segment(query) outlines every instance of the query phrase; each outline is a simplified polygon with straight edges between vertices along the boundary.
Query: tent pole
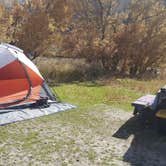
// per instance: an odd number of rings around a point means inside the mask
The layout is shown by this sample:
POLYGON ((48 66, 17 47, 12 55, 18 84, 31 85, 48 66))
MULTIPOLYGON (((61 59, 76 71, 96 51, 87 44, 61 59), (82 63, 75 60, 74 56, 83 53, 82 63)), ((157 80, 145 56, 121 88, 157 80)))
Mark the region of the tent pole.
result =
POLYGON ((27 95, 21 99, 16 100, 4 103, 0 103, 0 107, 10 107, 8 106, 19 104, 19 103, 24 101, 28 99, 29 97, 30 95, 31 97, 32 89, 32 82, 29 75, 27 70, 25 64, 23 64, 20 60, 19 62, 19 58, 18 61, 21 65, 24 71, 24 72, 29 84, 29 87, 27 95))

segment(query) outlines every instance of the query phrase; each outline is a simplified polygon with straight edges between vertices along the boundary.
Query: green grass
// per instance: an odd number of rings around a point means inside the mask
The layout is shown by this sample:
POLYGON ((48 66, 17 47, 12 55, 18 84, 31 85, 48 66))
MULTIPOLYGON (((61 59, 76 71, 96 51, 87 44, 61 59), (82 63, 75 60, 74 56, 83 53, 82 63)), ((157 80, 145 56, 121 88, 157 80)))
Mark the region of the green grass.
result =
MULTIPOLYGON (((66 102, 77 105, 78 109, 71 111, 62 113, 57 115, 57 118, 60 119, 62 124, 66 125, 66 123, 69 123, 77 125, 82 125, 87 128, 98 128, 104 119, 100 119, 100 117, 89 116, 89 112, 101 111, 108 108, 115 108, 130 112, 133 110, 131 103, 141 96, 147 94, 145 93, 150 93, 154 94, 158 89, 164 85, 164 81, 157 81, 159 80, 151 81, 141 81, 129 79, 117 79, 115 80, 108 81, 86 82, 77 82, 69 84, 61 84, 57 86, 52 87, 54 92, 55 91, 63 102, 66 102)), ((52 117, 48 117, 49 119, 52 117)))
POLYGON ((127 111, 128 111, 132 110, 131 103, 139 97, 147 93, 151 93, 154 94, 160 87, 164 85, 165 81, 139 81, 128 79, 118 79, 113 81, 107 82, 102 81, 96 82, 77 83, 69 84, 62 84, 53 88, 64 102, 69 102, 77 105, 81 107, 91 107, 95 105, 102 104, 110 105, 111 106, 121 108, 127 111))
POLYGON ((156 80, 152 81, 141 81, 129 79, 117 79, 109 81, 85 82, 77 82, 69 84, 61 84, 57 86, 52 87, 53 89, 58 95, 63 102, 66 102, 77 105, 79 107, 76 110, 62 113, 56 116, 61 120, 63 124, 69 123, 77 125, 82 125, 87 128, 98 128, 104 119, 100 119, 100 117, 89 116, 89 112, 101 111, 108 108, 115 108, 130 112, 133 111, 133 107, 131 105, 132 102, 143 95, 150 93, 155 94, 159 88, 163 86, 165 82, 156 80))

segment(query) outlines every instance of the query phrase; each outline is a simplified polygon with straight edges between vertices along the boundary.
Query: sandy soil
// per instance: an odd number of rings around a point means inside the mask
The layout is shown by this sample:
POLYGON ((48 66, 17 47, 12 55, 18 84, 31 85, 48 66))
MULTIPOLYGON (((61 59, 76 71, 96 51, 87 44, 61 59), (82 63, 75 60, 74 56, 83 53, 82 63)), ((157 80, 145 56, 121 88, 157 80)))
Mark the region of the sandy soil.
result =
POLYGON ((19 125, 19 122, 13 132, 10 127, 5 127, 12 136, 7 138, 4 142, 0 144, 0 165, 48 165, 67 166, 65 165, 74 166, 103 166, 107 165, 114 166, 126 166, 130 165, 137 166, 166 166, 166 138, 158 134, 151 128, 147 128, 140 125, 138 119, 132 118, 131 111, 130 113, 111 108, 106 108, 102 110, 99 108, 81 117, 87 119, 87 124, 76 125, 73 123, 59 123, 61 122, 52 118, 49 122, 46 118, 43 122, 40 118, 40 125, 38 120, 32 120, 29 126, 30 121, 19 125), (23 138, 18 138, 19 136, 23 138))

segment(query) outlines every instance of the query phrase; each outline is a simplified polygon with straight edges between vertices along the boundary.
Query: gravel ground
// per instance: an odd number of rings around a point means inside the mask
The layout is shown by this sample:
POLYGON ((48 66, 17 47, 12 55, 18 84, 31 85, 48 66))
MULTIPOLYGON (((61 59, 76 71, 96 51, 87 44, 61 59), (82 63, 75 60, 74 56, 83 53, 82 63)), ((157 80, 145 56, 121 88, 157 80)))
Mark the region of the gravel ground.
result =
POLYGON ((82 118, 86 120, 84 124, 80 123, 80 124, 68 122, 63 122, 54 115, 51 119, 47 118, 42 118, 35 120, 20 123, 3 127, 4 133, 2 141, 0 143, 0 165, 4 166, 13 165, 28 165, 69 166, 103 166, 107 165, 112 166, 126 166, 130 165, 137 166, 166 166, 166 138, 157 134, 153 129, 142 127, 137 119, 132 117, 131 112, 126 112, 112 108, 105 108, 99 107, 89 113, 82 115, 82 118))

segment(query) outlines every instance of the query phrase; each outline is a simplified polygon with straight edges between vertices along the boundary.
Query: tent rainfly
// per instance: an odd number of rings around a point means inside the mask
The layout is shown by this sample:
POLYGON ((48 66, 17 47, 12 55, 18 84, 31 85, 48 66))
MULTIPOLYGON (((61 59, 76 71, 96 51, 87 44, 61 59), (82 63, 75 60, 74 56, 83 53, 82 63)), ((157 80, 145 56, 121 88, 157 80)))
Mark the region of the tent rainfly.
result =
POLYGON ((1 44, 0 47, 0 125, 2 125, 15 122, 42 116, 55 113, 57 112, 75 108, 75 106, 68 104, 63 104, 57 101, 56 97, 53 94, 47 85, 44 79, 35 65, 25 55, 22 50, 12 45, 8 44, 1 44))

